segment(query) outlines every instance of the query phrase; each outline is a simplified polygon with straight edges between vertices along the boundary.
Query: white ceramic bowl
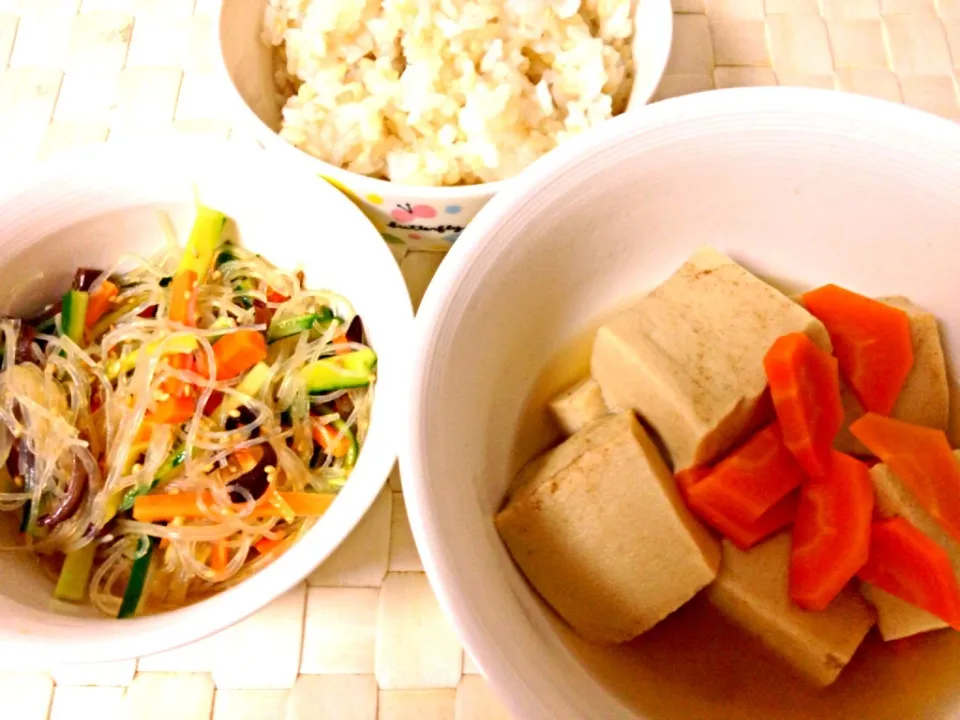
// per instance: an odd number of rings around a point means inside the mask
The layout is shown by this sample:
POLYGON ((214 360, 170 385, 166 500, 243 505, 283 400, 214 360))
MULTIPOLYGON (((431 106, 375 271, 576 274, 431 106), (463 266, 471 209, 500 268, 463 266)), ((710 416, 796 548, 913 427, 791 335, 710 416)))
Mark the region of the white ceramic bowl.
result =
MULTIPOLYGON (((541 160, 484 209, 447 256, 417 312, 418 337, 401 465, 407 508, 426 571, 466 647, 517 718, 544 720, 591 718, 722 719, 946 718, 960 715, 960 633, 940 632, 885 646, 872 638, 829 691, 810 691, 696 602, 629 646, 603 650, 578 641, 546 611, 512 563, 491 521, 508 485, 516 447, 521 427, 529 444, 538 427, 523 419, 523 409, 547 362, 615 306, 664 280, 699 246, 711 244, 789 290, 833 281, 870 295, 904 294, 939 316, 952 365, 956 369, 960 344, 957 274, 960 263, 960 127, 904 107, 839 93, 798 89, 744 89, 701 94, 667 101, 610 122, 541 160)), ((538 388, 541 398, 569 372, 559 364, 538 388)))
MULTIPOLYGON (((333 551, 365 513, 383 485, 395 460, 395 430, 401 419, 401 393, 413 317, 408 292, 390 250, 360 212, 336 190, 310 174, 283 172, 262 151, 238 151, 234 145, 185 144, 148 150, 110 146, 75 155, 17 179, 17 189, 0 195, 0 315, 32 313, 65 291, 77 266, 107 266, 122 253, 150 254, 165 243, 158 210, 167 210, 183 243, 192 222, 194 188, 203 202, 224 212, 236 222, 241 242, 281 267, 303 266, 309 286, 330 288, 345 295, 354 304, 379 359, 376 392, 369 432, 349 481, 329 510, 297 544, 258 574, 217 596, 172 612, 129 620, 105 619, 93 609, 52 601, 53 585, 23 553, 0 552, 0 652, 6 657, 39 657, 47 662, 104 661, 145 655, 191 642, 241 620, 296 584, 333 551)), ((0 545, 12 545, 9 529, 0 536, 0 545)))
MULTIPOLYGON (((388 242, 405 244, 412 248, 445 251, 485 203, 509 181, 457 187, 431 187, 404 185, 353 173, 322 161, 291 145, 279 137, 282 102, 276 92, 272 49, 260 40, 266 0, 229 0, 221 3, 218 33, 218 57, 238 123, 270 151, 284 160, 325 178, 350 197, 375 224, 388 242)), ((631 108, 642 107, 653 96, 669 59, 673 28, 673 18, 670 0, 638 0, 634 46, 636 76, 629 102, 631 108)))

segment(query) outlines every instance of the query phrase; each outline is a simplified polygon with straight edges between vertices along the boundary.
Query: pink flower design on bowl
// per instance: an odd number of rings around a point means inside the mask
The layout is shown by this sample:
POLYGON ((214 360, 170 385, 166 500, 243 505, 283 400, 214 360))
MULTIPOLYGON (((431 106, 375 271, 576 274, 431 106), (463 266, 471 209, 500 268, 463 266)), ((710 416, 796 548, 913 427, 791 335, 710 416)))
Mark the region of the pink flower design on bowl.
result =
POLYGON ((428 205, 421 204, 417 205, 413 205, 408 202, 403 204, 398 204, 396 208, 391 211, 391 216, 398 222, 406 223, 416 219, 430 219, 436 217, 437 213, 435 209, 428 205))

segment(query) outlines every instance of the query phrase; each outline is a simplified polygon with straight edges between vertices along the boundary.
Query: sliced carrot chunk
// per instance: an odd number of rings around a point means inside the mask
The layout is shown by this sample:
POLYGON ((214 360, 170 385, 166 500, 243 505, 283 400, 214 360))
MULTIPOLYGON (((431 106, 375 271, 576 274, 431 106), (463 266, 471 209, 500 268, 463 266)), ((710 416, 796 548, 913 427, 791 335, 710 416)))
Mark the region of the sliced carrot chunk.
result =
POLYGON ((688 504, 701 516, 708 507, 712 507, 731 519, 745 525, 755 522, 791 491, 798 487, 805 478, 804 472, 784 443, 778 422, 773 423, 760 431, 716 465, 712 472, 688 490, 688 504))
POLYGON ((787 495, 759 518, 753 522, 745 523, 733 519, 714 508, 707 509, 705 516, 694 510, 699 517, 742 550, 747 550, 777 532, 791 525, 795 520, 798 511, 799 493, 795 490, 787 495))
POLYGON ((810 478, 802 485, 800 503, 794 524, 789 586, 791 598, 801 608, 814 611, 824 610, 867 561, 869 549, 874 496, 868 468, 856 458, 832 450, 827 475, 810 478))
POLYGON ((681 493, 686 500, 688 493, 691 488, 710 474, 713 469, 708 466, 700 466, 702 467, 689 468, 679 472, 675 476, 675 480, 681 493))
POLYGON ((902 310, 834 285, 827 285, 803 295, 801 300, 808 311, 823 322, 830 336, 841 373, 865 410, 889 415, 894 406, 914 361, 909 316, 902 310))
MULTIPOLYGON (((744 522, 729 516, 724 507, 707 505, 698 510, 690 506, 691 511, 742 550, 746 550, 778 531, 790 525, 795 519, 799 501, 799 491, 793 491, 784 497, 766 512, 754 521, 744 522)), ((682 495, 689 504, 689 491, 710 475, 712 471, 708 466, 681 471, 675 478, 682 495)))
POLYGON ((874 413, 868 413, 850 425, 851 433, 881 459, 915 496, 920 505, 935 519, 948 534, 960 541, 960 466, 953 455, 946 434, 942 431, 908 423, 874 413))
POLYGON ((778 338, 764 358, 764 366, 770 387, 771 396, 785 443, 809 476, 821 476, 827 474, 833 442, 843 422, 844 413, 841 401, 837 360, 817 346, 804 333, 793 333, 778 338))
POLYGON ((942 619, 956 629, 960 629, 960 589, 948 555, 944 549, 902 518, 896 517, 875 522, 872 527, 869 559, 857 574, 859 578, 893 595, 942 619))

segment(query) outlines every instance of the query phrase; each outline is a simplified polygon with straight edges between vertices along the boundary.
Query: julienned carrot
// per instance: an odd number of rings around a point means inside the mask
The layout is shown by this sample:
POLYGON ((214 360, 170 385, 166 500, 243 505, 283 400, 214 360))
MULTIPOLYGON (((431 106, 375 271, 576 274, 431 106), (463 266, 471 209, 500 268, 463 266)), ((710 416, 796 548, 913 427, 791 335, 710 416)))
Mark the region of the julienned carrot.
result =
POLYGON ((850 425, 851 433, 873 453, 882 460, 915 496, 920 505, 955 539, 960 540, 960 467, 952 452, 946 435, 943 431, 916 425, 873 413, 868 413, 850 425))
POLYGON ((148 412, 147 418, 150 422, 158 424, 180 424, 185 422, 193 416, 196 408, 196 399, 182 394, 173 394, 161 389, 162 396, 156 402, 154 409, 148 412))
POLYGON ((266 341, 260 332, 248 329, 244 329, 229 333, 216 340, 212 347, 215 359, 218 379, 231 379, 238 376, 251 368, 266 357, 267 353, 266 341))
POLYGON ((112 302, 117 296, 119 292, 119 288, 109 280, 105 279, 96 290, 90 293, 89 296, 85 321, 85 325, 88 329, 97 322, 109 309, 112 302))
POLYGON ((775 422, 758 432, 714 467, 708 475, 687 491, 688 503, 698 514, 702 515, 709 506, 741 524, 747 525, 757 520, 800 484, 807 476, 784 443, 779 425, 775 422))
POLYGON ((803 609, 815 611, 824 610, 850 580, 867 563, 874 499, 873 489, 868 468, 855 458, 832 450, 827 475, 808 479, 802 486, 800 503, 794 524, 790 571, 790 595, 794 602, 803 609))
POLYGON ((327 454, 337 458, 345 457, 352 447, 352 439, 346 435, 339 432, 338 429, 331 424, 325 424, 320 422, 318 418, 312 418, 312 435, 315 441, 323 450, 327 454))
POLYGON ((901 517, 877 521, 872 526, 869 559, 857 574, 859 578, 911 604, 937 616, 956 629, 960 629, 960 589, 948 555, 945 550, 901 517))
MULTIPOLYGON (((196 410, 197 392, 193 386, 173 377, 169 377, 161 383, 158 391, 153 399, 154 407, 147 413, 147 420, 152 423, 163 424, 180 424, 190 419, 196 410)), ((176 354, 169 359, 170 365, 176 369, 187 370, 191 369, 193 364, 192 356, 188 354, 176 354)))
POLYGON ((198 280, 197 272, 190 270, 185 270, 175 274, 171 286, 171 296, 169 308, 169 319, 174 322, 178 322, 190 326, 196 326, 196 307, 198 280))
POLYGON ((214 542, 211 554, 210 563, 211 569, 217 572, 222 572, 228 564, 228 548, 224 539, 222 539, 214 542))
POLYGON ((148 443, 151 439, 154 428, 154 423, 145 420, 138 428, 133 441, 134 444, 143 443, 148 443))
POLYGON ((865 410, 889 415, 894 406, 914 361, 909 316, 902 310, 834 285, 827 285, 802 295, 802 302, 808 311, 823 322, 830 336, 842 375, 865 410))
POLYGON ((843 422, 844 412, 841 400, 837 360, 817 346, 804 333, 793 333, 778 338, 765 356, 764 365, 770 388, 773 403, 785 443, 809 476, 822 476, 827 473, 833 441, 843 422))
POLYGON ((264 537, 254 543, 254 548, 262 555, 267 555, 287 539, 284 533, 280 533, 279 537, 275 539, 272 539, 264 537))
MULTIPOLYGON (((202 499, 207 511, 202 510, 199 504, 200 496, 194 492, 184 492, 173 494, 149 494, 138 497, 134 503, 133 512, 134 519, 144 522, 155 522, 161 520, 169 520, 178 516, 186 518, 203 518, 215 512, 212 495, 205 493, 202 499)), ((299 517, 319 517, 327 510, 334 499, 336 495, 304 492, 280 492, 275 494, 299 517)), ((282 517, 283 513, 264 496, 258 503, 251 516, 259 518, 268 517, 282 517)), ((246 512, 246 502, 231 505, 229 511, 241 513, 246 512)))

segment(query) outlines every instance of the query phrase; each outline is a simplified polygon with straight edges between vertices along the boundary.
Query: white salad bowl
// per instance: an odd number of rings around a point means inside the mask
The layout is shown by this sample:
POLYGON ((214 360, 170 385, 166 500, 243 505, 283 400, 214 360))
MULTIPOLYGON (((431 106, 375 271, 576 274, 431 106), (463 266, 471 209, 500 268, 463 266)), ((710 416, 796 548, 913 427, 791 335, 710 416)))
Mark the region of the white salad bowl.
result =
MULTIPOLYGON (((166 613, 127 620, 104 618, 94 608, 53 601, 53 585, 32 558, 21 552, 0 552, 0 652, 5 657, 37 658, 45 662, 108 661, 154 653, 201 639, 250 615, 300 581, 337 547, 368 509, 382 487, 395 460, 395 429, 401 421, 402 386, 413 316, 408 292, 393 256, 361 212, 333 188, 312 175, 279 170, 270 157, 256 150, 239 151, 234 145, 184 144, 145 150, 112 145, 75 154, 16 178, 16 189, 0 193, 0 314, 19 315, 35 312, 68 289, 77 266, 109 266, 125 253, 152 254, 168 240, 161 217, 167 215, 182 245, 193 221, 194 196, 233 219, 240 242, 280 267, 303 267, 308 287, 328 288, 344 295, 360 314, 370 343, 378 354, 378 374, 369 432, 349 480, 326 514, 292 547, 266 568, 231 589, 192 605, 166 613)), ((0 529, 0 547, 13 545, 12 522, 0 529)))
POLYGON ((957 717, 960 712, 960 634, 946 630, 887 644, 872 635, 834 685, 824 691, 810 689, 696 601, 629 645, 602 648, 579 641, 540 601, 513 563, 493 524, 515 467, 531 455, 546 417, 524 413, 583 372, 587 332, 619 305, 660 283, 700 246, 711 245, 789 292, 833 281, 869 295, 904 295, 938 316, 951 366, 958 368, 960 340, 957 276, 960 261, 960 126, 898 105, 839 93, 800 89, 741 89, 694 95, 661 103, 610 122, 542 159, 482 211, 448 255, 421 304, 401 468, 410 520, 429 578, 467 649, 515 717, 529 720, 584 719, 730 720, 957 717), (566 347, 566 362, 553 361, 566 347))
MULTIPOLYGON (((262 24, 268 0, 226 0, 221 2, 217 42, 220 67, 238 126, 251 134, 269 151, 285 161, 325 178, 352 199, 374 223, 387 242, 425 250, 446 251, 486 202, 508 184, 510 180, 466 186, 440 187, 405 185, 358 174, 327 163, 291 145, 278 134, 283 101, 276 90, 273 49, 261 40, 262 24)), ((673 34, 673 16, 670 0, 638 0, 635 20, 636 28, 633 45, 635 77, 629 100, 630 110, 644 106, 654 95, 668 62, 673 34)))

